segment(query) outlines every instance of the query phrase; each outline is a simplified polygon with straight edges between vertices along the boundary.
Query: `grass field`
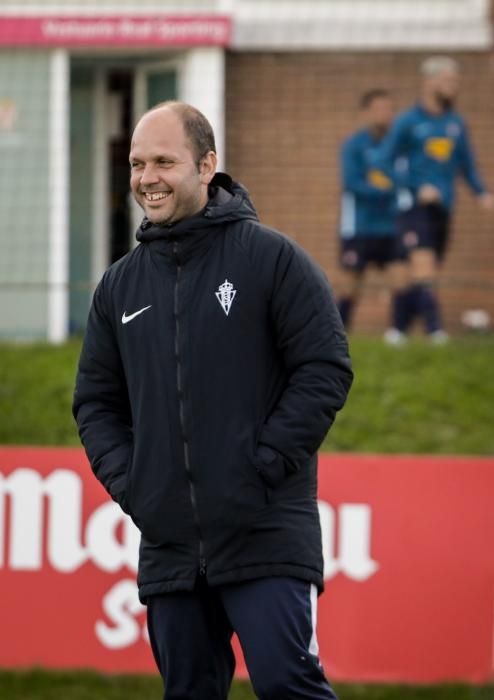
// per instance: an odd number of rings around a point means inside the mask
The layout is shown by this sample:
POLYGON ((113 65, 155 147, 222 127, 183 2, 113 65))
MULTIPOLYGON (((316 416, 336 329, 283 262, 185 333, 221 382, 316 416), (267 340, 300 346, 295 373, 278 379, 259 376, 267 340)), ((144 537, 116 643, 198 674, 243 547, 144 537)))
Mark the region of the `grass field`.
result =
MULTIPOLYGON (((492 428, 492 400, 494 393, 494 373, 492 369, 494 338, 460 338, 443 347, 432 347, 419 339, 403 349, 388 348, 376 339, 351 338, 351 350, 356 378, 348 402, 323 446, 325 450, 336 451, 465 454, 494 454, 494 432, 492 428)), ((45 345, 0 345, 0 444, 28 444, 79 445, 77 434, 70 412, 74 376, 80 344, 75 341, 56 349, 45 345)), ((50 673, 37 670, 23 673, 0 671, 0 699, 6 700, 161 700, 161 685, 158 677, 106 676, 93 673, 50 673)), ((450 685, 427 687, 345 685, 336 687, 341 700, 494 700, 494 686, 477 687, 450 685)), ((248 684, 237 682, 232 689, 231 700, 252 700, 254 696, 248 684)))
MULTIPOLYGON (((0 672, 0 699, 5 700, 161 700, 162 694, 161 683, 158 677, 140 676, 107 676, 89 672, 79 673, 49 673, 36 670, 24 673, 0 672)), ((494 700, 494 686, 475 687, 460 685, 427 686, 421 687, 413 686, 375 685, 374 686, 351 684, 334 686, 341 700, 494 700)), ((255 697, 247 682, 234 682, 229 700, 254 700, 255 697)))
MULTIPOLYGON (((494 337, 458 339, 443 347, 432 347, 419 339, 403 349, 388 348, 376 339, 352 338, 351 351, 354 364, 355 382, 346 405, 322 449, 333 451, 469 454, 494 454, 494 432, 492 428, 492 398, 494 394, 494 373, 491 366, 494 353, 494 337)), ((0 345, 0 443, 72 445, 79 444, 70 409, 75 370, 80 346, 77 341, 58 348, 45 346, 0 345)))

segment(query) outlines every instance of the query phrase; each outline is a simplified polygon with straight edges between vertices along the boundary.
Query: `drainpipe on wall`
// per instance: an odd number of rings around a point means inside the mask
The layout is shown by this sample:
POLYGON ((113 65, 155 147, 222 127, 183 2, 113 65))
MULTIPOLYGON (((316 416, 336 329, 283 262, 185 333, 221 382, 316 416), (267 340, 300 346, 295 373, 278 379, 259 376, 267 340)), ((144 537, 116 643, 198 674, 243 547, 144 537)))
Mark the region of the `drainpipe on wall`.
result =
POLYGON ((57 48, 51 52, 50 101, 49 158, 49 232, 48 309, 47 338, 50 343, 62 343, 68 338, 68 306, 69 290, 68 286, 69 222, 68 212, 69 200, 69 96, 70 64, 69 55, 66 50, 57 48))
POLYGON ((190 49, 186 52, 180 74, 180 80, 179 91, 180 99, 193 105, 204 113, 213 127, 218 155, 218 170, 224 169, 225 134, 225 50, 221 47, 202 47, 190 49))

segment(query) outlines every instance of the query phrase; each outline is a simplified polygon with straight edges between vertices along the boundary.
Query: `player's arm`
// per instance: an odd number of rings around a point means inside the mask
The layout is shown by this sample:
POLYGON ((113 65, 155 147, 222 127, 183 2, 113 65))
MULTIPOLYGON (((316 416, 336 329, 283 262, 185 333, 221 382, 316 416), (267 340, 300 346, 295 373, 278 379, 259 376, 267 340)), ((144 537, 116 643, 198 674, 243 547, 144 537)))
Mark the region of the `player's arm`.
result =
POLYGON ((287 382, 277 404, 265 422, 258 440, 258 466, 267 483, 273 486, 282 481, 288 473, 299 470, 318 449, 335 418, 336 413, 344 404, 353 379, 345 332, 327 280, 322 272, 300 248, 285 245, 276 268, 270 313, 277 346, 287 373, 287 382))
POLYGON ((341 151, 340 160, 343 188, 346 192, 350 192, 361 197, 370 198, 385 198, 389 197, 389 193, 393 186, 393 182, 382 174, 379 186, 373 183, 371 178, 370 180, 368 169, 364 161, 361 153, 355 143, 350 140, 345 143, 341 151))
POLYGON ((131 413, 122 364, 111 324, 107 314, 104 295, 104 283, 102 281, 95 292, 89 316, 77 374, 73 405, 73 414, 79 428, 80 437, 95 475, 110 495, 128 513, 125 495, 126 472, 132 455, 133 437, 131 413))
POLYGON ((458 154, 458 164, 460 172, 473 192, 479 196, 487 195, 487 190, 478 172, 472 147, 466 125, 463 124, 457 144, 458 154))
POLYGON ((410 135, 410 123, 408 115, 404 114, 395 120, 387 133, 381 142, 377 151, 376 162, 376 167, 380 168, 390 179, 396 180, 396 162, 400 158, 409 156, 411 142, 410 135))

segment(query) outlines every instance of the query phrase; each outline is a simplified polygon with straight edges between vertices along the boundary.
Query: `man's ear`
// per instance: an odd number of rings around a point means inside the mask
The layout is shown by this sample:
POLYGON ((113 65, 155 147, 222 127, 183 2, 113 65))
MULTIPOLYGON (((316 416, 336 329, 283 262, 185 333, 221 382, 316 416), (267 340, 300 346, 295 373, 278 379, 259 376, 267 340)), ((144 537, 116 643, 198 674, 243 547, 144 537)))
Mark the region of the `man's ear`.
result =
POLYGON ((204 156, 203 156, 199 164, 199 171, 200 175, 201 183, 205 185, 209 185, 214 176, 216 172, 218 159, 216 154, 214 151, 210 151, 204 156))

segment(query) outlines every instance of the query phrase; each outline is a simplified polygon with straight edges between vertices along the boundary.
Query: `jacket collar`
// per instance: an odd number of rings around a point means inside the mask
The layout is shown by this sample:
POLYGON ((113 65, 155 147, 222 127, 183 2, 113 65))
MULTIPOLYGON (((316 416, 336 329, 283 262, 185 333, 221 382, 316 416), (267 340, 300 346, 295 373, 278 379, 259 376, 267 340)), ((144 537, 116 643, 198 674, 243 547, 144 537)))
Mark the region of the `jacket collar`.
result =
POLYGON ((136 238, 140 243, 150 245, 150 250, 174 259, 181 264, 208 248, 213 241, 214 237, 227 223, 246 219, 257 220, 257 214, 250 200, 247 190, 225 173, 217 173, 213 179, 209 188, 209 201, 204 209, 192 216, 169 225, 157 225, 144 218, 136 234, 136 238))

